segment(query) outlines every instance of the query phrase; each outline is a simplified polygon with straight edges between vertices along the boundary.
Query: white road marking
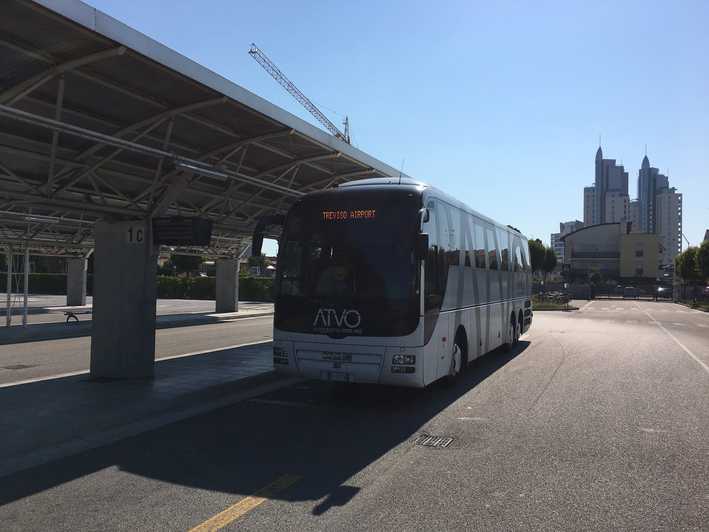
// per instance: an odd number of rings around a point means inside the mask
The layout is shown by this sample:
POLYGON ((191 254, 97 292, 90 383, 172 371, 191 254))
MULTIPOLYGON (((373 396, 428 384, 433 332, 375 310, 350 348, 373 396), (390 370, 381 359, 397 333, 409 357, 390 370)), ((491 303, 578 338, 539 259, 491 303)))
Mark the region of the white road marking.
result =
POLYGON ((668 433, 669 431, 661 429, 656 429, 643 427, 639 427, 639 430, 643 432, 650 433, 668 433))
POLYGON ((709 374, 709 366, 705 363, 693 353, 683 344, 668 330, 658 321, 646 311, 643 310, 648 317, 670 337, 680 347, 694 360, 709 374))
POLYGON ((483 417, 459 417, 456 419, 463 421, 475 421, 484 422, 488 421, 488 419, 483 417))
POLYGON ((4 388, 26 384, 29 384, 49 380, 57 379, 86 374, 90 372, 87 370, 80 371, 72 372, 58 374, 46 377, 41 377, 29 379, 7 383, 0 384, 0 388, 4 388))
POLYGON ((686 325, 686 324, 678 322, 672 322, 672 326, 673 325, 681 327, 685 327, 686 325))
POLYGON ((707 328, 709 327, 708 325, 696 323, 695 325, 701 328, 707 328))
POLYGON ((262 339, 251 342, 244 343, 225 346, 211 349, 192 352, 177 355, 173 355, 164 357, 156 357, 156 361, 170 360, 175 359, 192 356, 214 353, 214 352, 232 349, 242 347, 246 347, 260 344, 265 343, 272 342, 272 338, 267 339, 262 339))
POLYGON ((594 300, 590 300, 592 301, 587 302, 584 306, 580 308, 580 312, 585 310, 591 306, 594 302, 594 300))

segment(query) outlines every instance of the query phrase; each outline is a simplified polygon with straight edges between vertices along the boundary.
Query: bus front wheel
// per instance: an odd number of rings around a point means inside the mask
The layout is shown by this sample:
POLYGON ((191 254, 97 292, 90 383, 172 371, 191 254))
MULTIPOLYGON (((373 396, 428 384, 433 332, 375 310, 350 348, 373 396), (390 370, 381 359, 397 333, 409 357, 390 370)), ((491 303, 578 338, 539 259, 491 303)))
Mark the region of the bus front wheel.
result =
POLYGON ((449 373, 445 378, 445 380, 448 385, 452 385, 457 381, 462 369, 464 362, 464 348, 460 340, 456 338, 454 345, 449 373))

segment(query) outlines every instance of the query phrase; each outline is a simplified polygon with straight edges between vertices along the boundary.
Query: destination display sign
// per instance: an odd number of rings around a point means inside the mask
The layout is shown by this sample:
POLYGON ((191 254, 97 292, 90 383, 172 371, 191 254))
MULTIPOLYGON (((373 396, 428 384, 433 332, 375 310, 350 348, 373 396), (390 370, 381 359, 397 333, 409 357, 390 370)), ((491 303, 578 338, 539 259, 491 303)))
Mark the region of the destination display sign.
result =
POLYGON ((153 239, 154 243, 159 245, 190 246, 208 246, 211 240, 212 226, 212 221, 204 218, 190 217, 161 217, 153 219, 153 239))
POLYGON ((322 219, 328 222, 345 221, 356 220, 354 221, 363 220, 371 220, 376 219, 376 209, 352 209, 348 210, 322 210, 322 219))

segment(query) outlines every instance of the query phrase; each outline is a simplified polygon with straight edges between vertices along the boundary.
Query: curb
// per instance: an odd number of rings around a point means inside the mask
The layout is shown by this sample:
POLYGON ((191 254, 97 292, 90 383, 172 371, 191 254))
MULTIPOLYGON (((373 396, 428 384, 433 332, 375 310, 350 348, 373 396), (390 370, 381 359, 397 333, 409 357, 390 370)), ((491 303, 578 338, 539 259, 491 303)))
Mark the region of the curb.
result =
POLYGON ((240 388, 237 392, 194 406, 175 411, 168 410, 147 418, 130 422, 122 426, 113 427, 96 434, 89 434, 66 441, 46 449, 39 449, 23 455, 16 455, 0 461, 0 478, 104 446, 193 417, 221 408, 233 405, 263 394, 300 382, 302 378, 285 378, 272 371, 235 381, 240 388))
MULTIPOLYGON (((0 345, 6 345, 29 342, 82 337, 91 335, 92 327, 92 321, 86 321, 76 324, 59 323, 30 325, 27 329, 23 329, 16 337, 4 338, 0 331, 0 345), (39 330, 33 331, 32 327, 53 327, 57 330, 43 331, 39 330)), ((222 317, 203 315, 178 319, 160 321, 159 316, 156 322, 155 330, 197 325, 205 325, 232 322, 240 319, 272 316, 274 311, 240 315, 226 315, 222 317)))
POLYGON ((580 307, 568 307, 570 308, 549 309, 544 309, 534 308, 534 312, 569 312, 578 311, 580 307))

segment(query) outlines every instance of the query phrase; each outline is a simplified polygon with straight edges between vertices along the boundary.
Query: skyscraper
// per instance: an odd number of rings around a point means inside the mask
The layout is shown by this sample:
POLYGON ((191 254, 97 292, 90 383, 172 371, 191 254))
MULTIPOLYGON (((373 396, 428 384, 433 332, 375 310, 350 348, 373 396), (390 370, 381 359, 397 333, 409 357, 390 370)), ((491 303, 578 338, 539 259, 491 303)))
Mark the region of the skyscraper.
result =
POLYGON ((635 199, 630 201, 629 206, 629 220, 631 223, 632 232, 640 232, 639 213, 639 200, 635 199))
POLYGON ((593 225, 595 217, 595 187, 593 186, 584 187, 583 220, 584 225, 593 225))
POLYGON ((650 233, 655 233, 655 209, 656 195, 660 192, 669 188, 668 178, 664 175, 660 174, 657 168, 651 167, 647 155, 644 155, 638 177, 639 224, 641 232, 650 233))
POLYGON ((591 214, 590 222, 586 220, 587 210, 586 200, 588 187, 584 188, 584 221, 587 225, 611 222, 618 222, 628 220, 628 208, 629 203, 628 190, 628 175, 623 166, 616 164, 616 159, 604 159, 600 145, 595 156, 595 180, 593 190, 593 208, 591 214))

